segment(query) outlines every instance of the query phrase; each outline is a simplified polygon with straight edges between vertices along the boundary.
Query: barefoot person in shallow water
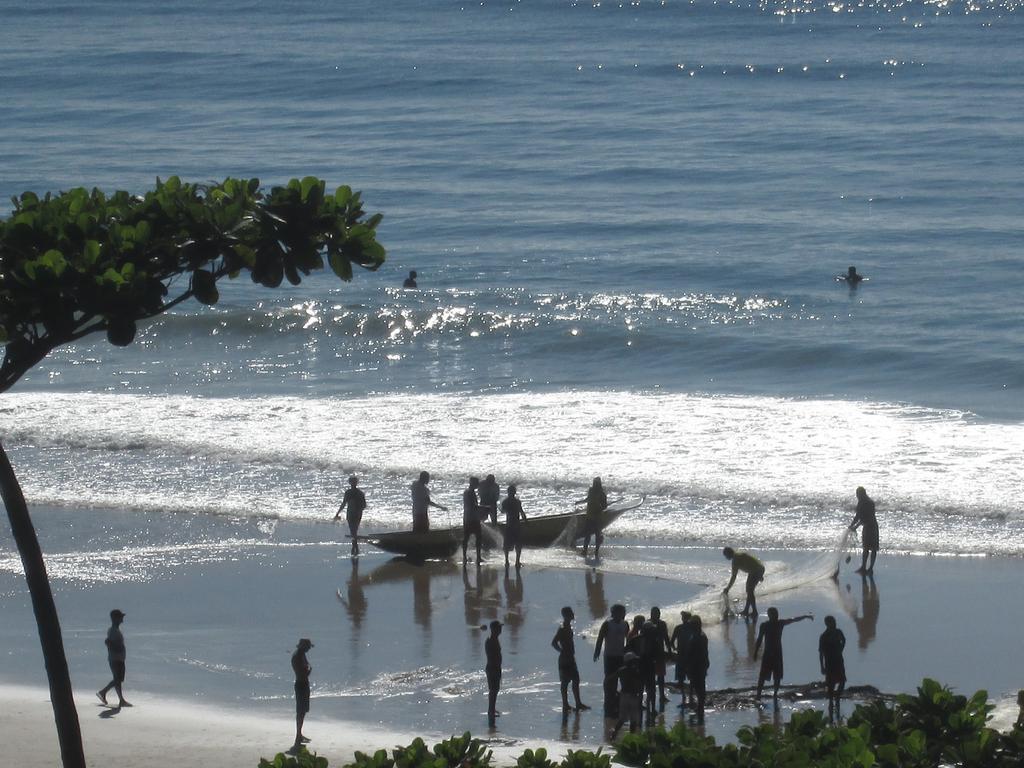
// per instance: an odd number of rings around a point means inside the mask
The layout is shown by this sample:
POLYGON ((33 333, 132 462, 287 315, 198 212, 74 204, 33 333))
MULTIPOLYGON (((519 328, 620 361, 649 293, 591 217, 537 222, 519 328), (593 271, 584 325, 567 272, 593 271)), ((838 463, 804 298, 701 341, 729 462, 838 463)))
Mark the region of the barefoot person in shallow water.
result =
POLYGON ((507 489, 507 495, 500 505, 505 515, 504 550, 506 568, 510 567, 509 554, 511 550, 515 549, 515 566, 517 570, 521 567, 521 554, 522 550, 521 531, 521 521, 526 519, 521 502, 517 496, 517 486, 511 483, 507 489))
POLYGON ((601 518, 608 505, 607 496, 600 477, 594 477, 585 499, 581 500, 576 504, 586 503, 586 507, 583 556, 587 558, 591 535, 595 539, 594 557, 599 558, 600 547, 603 542, 603 536, 601 528, 601 518))
POLYGON ((764 684, 770 677, 773 681, 773 697, 776 701, 784 670, 783 664, 782 633, 785 627, 793 623, 808 619, 813 619, 813 615, 807 614, 793 618, 780 620, 778 610, 774 607, 767 609, 768 620, 760 626, 755 646, 753 657, 755 661, 763 643, 764 649, 757 685, 756 698, 761 699, 764 684))
POLYGON ((724 557, 732 562, 731 579, 722 594, 728 594, 736 579, 739 571, 744 571, 747 575, 745 588, 746 592, 746 602, 741 615, 746 616, 757 616, 756 600, 754 592, 755 586, 764 579, 765 568, 757 558, 746 552, 736 552, 730 547, 724 547, 723 552, 724 557))
POLYGON ((108 654, 108 663, 112 673, 112 680, 102 689, 97 692, 97 696, 103 704, 107 704, 106 695, 113 687, 119 698, 118 708, 133 706, 123 697, 122 686, 125 678, 126 650, 124 638, 120 628, 126 614, 116 608, 110 612, 111 625, 107 632, 105 643, 108 654))
POLYGON ((488 474, 480 484, 478 489, 478 493, 481 513, 485 512, 489 515, 492 524, 497 524, 497 515, 501 496, 500 487, 493 474, 488 474))
POLYGON ((858 526, 862 527, 862 566, 855 572, 863 574, 872 574, 879 547, 879 530, 876 515, 875 503, 867 494, 863 487, 857 487, 856 494, 858 501, 854 518, 849 527, 851 531, 855 531, 858 526))
POLYGON ((436 503, 431 500, 428 485, 430 478, 429 472, 422 471, 417 480, 412 483, 411 488, 413 527, 413 532, 425 532, 429 530, 428 508, 432 507, 447 511, 447 507, 436 503))
POLYGON ((468 486, 463 493, 463 539, 462 543, 463 553, 463 565, 467 564, 468 552, 468 544, 471 536, 475 536, 476 562, 479 566, 481 562, 481 508, 477 496, 477 490, 479 486, 479 479, 474 476, 469 478, 468 486))
POLYGON ((362 516, 366 506, 366 500, 363 491, 358 488, 358 477, 354 475, 349 478, 350 487, 345 492, 342 503, 339 507, 334 520, 338 520, 343 510, 346 510, 346 521, 349 528, 352 541, 351 550, 351 555, 358 555, 359 551, 357 535, 362 516))
POLYGON ((824 676, 828 695, 830 719, 834 719, 839 713, 839 702, 845 686, 846 680, 845 665, 843 656, 846 640, 842 631, 837 628, 835 618, 830 615, 825 617, 824 622, 827 629, 820 635, 818 648, 821 672, 824 676))
POLYGON ((302 733, 303 723, 310 706, 310 680, 311 668, 305 653, 314 646, 308 638, 303 638, 298 641, 297 646, 291 657, 291 664, 295 677, 294 687, 296 702, 296 735, 293 749, 297 749, 303 744, 310 741, 302 733))
POLYGON ((572 624, 575 617, 571 607, 567 606, 561 609, 562 624, 556 632, 550 645, 558 652, 558 666, 561 695, 564 713, 571 710, 568 700, 568 689, 571 684, 575 702, 575 710, 579 711, 591 708, 583 703, 580 696, 580 677, 576 660, 572 624))

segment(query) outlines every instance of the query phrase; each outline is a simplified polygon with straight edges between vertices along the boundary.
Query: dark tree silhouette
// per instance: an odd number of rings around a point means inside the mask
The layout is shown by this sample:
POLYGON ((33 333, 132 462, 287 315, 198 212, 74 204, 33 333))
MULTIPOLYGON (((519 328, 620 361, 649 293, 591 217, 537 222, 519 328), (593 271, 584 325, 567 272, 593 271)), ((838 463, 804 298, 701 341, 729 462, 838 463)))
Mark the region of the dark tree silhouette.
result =
MULTIPOLYGON (((216 185, 187 184, 172 176, 141 197, 122 191, 109 195, 80 188, 41 198, 29 191, 13 199, 14 211, 0 223, 0 343, 5 344, 0 373, 0 392, 6 391, 55 348, 101 331, 113 345, 126 346, 134 340, 138 323, 160 314, 191 297, 210 306, 219 300, 218 280, 248 272, 253 281, 274 289, 285 279, 297 286, 302 276, 328 265, 341 280, 351 280, 354 264, 373 271, 383 263, 386 253, 375 237, 381 214, 365 218, 359 194, 344 186, 327 196, 324 182, 311 176, 264 192, 257 180, 228 179, 216 185)), ((27 579, 44 657, 64 768, 85 768, 84 754, 58 616, 41 551, 22 490, 7 455, 0 444, 0 491, 27 579)))

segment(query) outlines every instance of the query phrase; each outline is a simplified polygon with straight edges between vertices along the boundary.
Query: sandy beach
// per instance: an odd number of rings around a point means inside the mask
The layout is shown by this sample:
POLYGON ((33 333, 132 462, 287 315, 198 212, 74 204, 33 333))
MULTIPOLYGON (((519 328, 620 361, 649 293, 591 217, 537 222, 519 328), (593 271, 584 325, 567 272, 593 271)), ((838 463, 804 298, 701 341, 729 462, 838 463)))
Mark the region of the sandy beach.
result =
MULTIPOLYGON (((216 755, 216 764, 248 766, 289 746, 294 726, 289 655, 299 636, 312 637, 313 699, 307 730, 314 748, 340 766, 355 751, 406 744, 417 734, 436 740, 468 729, 508 757, 542 743, 557 751, 606 744, 608 730, 600 712, 600 665, 591 661, 595 631, 613 603, 622 601, 632 616, 658 604, 671 621, 679 608, 724 585, 729 569, 718 550, 659 546, 611 537, 596 568, 566 550, 526 550, 522 571, 507 573, 494 552, 480 568, 445 561, 414 565, 371 550, 352 560, 339 527, 323 524, 280 524, 268 533, 251 521, 223 520, 226 530, 205 555, 194 545, 189 555, 160 560, 143 577, 121 578, 115 552, 80 541, 50 556, 61 616, 88 756, 94 764, 128 755, 141 767, 173 755, 216 755), (562 717, 554 653, 550 646, 562 604, 575 607, 583 697, 595 710, 562 717), (110 717, 92 693, 108 679, 103 642, 107 613, 114 605, 124 610, 129 663, 125 692, 135 706, 110 717), (503 621, 504 673, 498 728, 486 728, 482 625, 495 618, 503 621)), ((759 610, 775 604, 784 616, 813 612, 815 619, 785 630, 786 684, 818 680, 816 647, 825 614, 833 614, 848 638, 846 656, 850 685, 871 685, 886 693, 910 691, 927 675, 969 693, 985 687, 995 702, 1008 700, 1024 683, 1018 672, 1019 641, 992 617, 1024 609, 1017 558, 880 556, 875 579, 857 577, 844 562, 838 581, 812 577, 826 553, 771 551, 759 553, 770 566, 759 610)), ((34 623, 20 576, 8 567, 0 577, 3 701, 0 738, 42 765, 53 765, 57 750, 34 623)), ((708 618, 711 661, 709 689, 747 688, 755 682, 754 623, 708 618)), ((779 708, 757 708, 741 695, 710 707, 704 732, 727 741, 743 723, 784 721, 795 707, 822 707, 821 700, 783 701, 779 708)), ((65 513, 55 509, 39 515, 42 530, 60 530, 65 513)), ((680 719, 675 694, 657 722, 670 726, 680 719)), ((120 525, 118 513, 95 511, 111 530, 120 525)), ((151 535, 161 521, 149 520, 151 535)))

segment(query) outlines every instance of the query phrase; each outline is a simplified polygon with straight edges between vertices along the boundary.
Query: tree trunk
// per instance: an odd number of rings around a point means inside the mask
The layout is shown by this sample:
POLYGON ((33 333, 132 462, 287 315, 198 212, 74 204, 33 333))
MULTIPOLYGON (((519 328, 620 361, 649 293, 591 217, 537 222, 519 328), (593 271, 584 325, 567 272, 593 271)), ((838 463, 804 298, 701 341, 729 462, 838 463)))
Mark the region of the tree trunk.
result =
POLYGON ((6 453, 0 444, 0 493, 6 508, 14 539, 20 554, 33 605, 49 683, 50 693, 64 768, 85 768, 85 760, 78 717, 74 701, 70 676, 63 644, 60 625, 43 557, 22 490, 6 453))

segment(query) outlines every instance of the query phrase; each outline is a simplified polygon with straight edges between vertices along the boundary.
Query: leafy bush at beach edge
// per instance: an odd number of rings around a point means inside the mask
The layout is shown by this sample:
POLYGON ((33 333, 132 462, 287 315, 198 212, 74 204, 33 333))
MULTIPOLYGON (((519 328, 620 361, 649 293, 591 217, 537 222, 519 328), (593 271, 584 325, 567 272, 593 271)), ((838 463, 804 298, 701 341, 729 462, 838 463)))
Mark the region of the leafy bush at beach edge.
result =
MULTIPOLYGON (((848 768, 930 768, 941 765, 954 765, 966 768, 1010 768, 1024 765, 1024 730, 1019 723, 1007 734, 985 726, 991 707, 983 690, 967 698, 932 680, 925 679, 915 695, 900 695, 892 705, 880 700, 857 706, 844 725, 832 725, 820 710, 798 710, 782 728, 770 725, 744 726, 737 732, 737 743, 721 745, 678 722, 671 730, 659 727, 623 736, 610 753, 571 750, 560 763, 549 759, 544 748, 523 751, 514 768, 611 768, 611 762, 631 768, 758 768, 765 766, 848 768)), ((408 746, 377 750, 372 756, 356 751, 353 762, 343 768, 487 768, 493 764, 493 755, 483 742, 466 733, 428 748, 420 737, 408 746)), ((279 754, 272 760, 261 760, 258 768, 328 768, 328 760, 304 750, 293 756, 279 754)))

